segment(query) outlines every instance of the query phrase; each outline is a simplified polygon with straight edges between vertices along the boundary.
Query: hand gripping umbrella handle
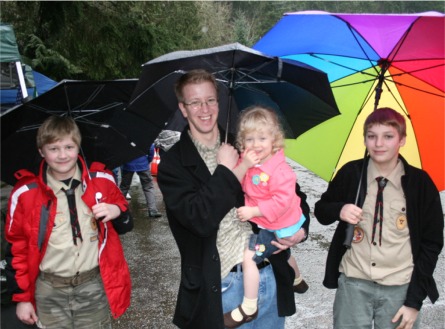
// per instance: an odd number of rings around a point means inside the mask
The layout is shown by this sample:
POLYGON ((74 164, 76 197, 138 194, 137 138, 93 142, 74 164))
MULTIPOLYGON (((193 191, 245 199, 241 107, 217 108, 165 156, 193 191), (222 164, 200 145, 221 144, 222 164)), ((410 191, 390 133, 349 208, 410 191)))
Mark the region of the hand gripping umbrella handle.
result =
MULTIPOLYGON (((354 231, 355 225, 350 223, 347 223, 347 226, 345 232, 345 239, 343 243, 343 245, 346 249, 350 249, 354 234, 354 231)), ((362 182, 362 174, 359 181, 359 183, 358 188, 356 196, 355 205, 357 205, 362 182)))

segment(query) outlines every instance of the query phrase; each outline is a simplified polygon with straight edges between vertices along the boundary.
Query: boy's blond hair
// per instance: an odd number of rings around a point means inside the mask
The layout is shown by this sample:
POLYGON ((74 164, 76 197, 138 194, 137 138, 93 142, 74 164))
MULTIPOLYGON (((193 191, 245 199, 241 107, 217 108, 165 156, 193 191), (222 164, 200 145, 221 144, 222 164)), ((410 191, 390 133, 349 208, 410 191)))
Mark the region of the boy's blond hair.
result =
POLYGON ((37 148, 41 149, 44 145, 56 142, 69 135, 80 149, 81 142, 81 134, 79 129, 73 118, 69 117, 51 116, 45 120, 39 128, 37 134, 36 143, 37 141, 37 148))

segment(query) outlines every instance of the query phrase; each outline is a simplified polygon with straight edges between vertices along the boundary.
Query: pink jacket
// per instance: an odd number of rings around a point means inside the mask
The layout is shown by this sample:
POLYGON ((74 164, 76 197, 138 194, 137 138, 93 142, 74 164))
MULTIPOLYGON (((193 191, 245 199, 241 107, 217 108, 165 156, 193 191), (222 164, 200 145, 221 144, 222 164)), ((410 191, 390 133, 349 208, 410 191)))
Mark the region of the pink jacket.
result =
POLYGON ((300 219, 302 212, 300 205, 301 199, 295 194, 296 184, 296 175, 292 169, 286 162, 283 150, 279 150, 269 159, 262 165, 249 168, 242 182, 243 191, 245 192, 245 206, 258 206, 263 216, 251 218, 251 221, 265 228, 275 230, 290 226, 296 224, 300 219))

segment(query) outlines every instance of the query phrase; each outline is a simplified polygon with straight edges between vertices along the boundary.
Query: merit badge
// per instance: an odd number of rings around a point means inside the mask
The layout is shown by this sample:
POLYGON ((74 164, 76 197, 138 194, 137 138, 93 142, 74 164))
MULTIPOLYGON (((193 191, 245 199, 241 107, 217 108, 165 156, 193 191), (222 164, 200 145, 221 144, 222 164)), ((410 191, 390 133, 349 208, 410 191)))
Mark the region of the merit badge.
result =
POLYGON ((352 242, 355 243, 359 243, 363 240, 364 236, 364 230, 361 228, 357 226, 355 226, 354 229, 354 233, 352 242))
POLYGON ((402 230, 406 227, 407 223, 407 219, 405 215, 400 215, 396 220, 396 226, 398 230, 402 230))
POLYGON ((92 216, 90 222, 92 230, 97 230, 97 222, 95 218, 93 217, 92 216))

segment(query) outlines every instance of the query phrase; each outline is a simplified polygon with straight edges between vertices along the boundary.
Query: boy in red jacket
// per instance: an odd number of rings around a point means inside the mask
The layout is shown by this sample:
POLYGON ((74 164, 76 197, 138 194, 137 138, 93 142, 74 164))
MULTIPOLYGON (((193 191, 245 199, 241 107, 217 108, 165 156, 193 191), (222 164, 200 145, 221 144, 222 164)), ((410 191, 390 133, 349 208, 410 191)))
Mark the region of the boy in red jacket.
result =
POLYGON ((6 257, 7 264, 8 287, 13 295, 13 301, 17 302, 16 316, 26 324, 35 324, 44 328, 111 328, 110 307, 114 318, 123 314, 129 305, 131 286, 130 275, 118 234, 130 231, 133 225, 127 202, 115 183, 112 174, 103 164, 93 163, 89 171, 84 161, 79 155, 81 136, 79 129, 72 118, 53 116, 43 122, 37 133, 37 146, 43 159, 37 176, 26 170, 19 171, 16 175, 19 179, 12 191, 9 199, 5 234, 10 246, 6 257))

